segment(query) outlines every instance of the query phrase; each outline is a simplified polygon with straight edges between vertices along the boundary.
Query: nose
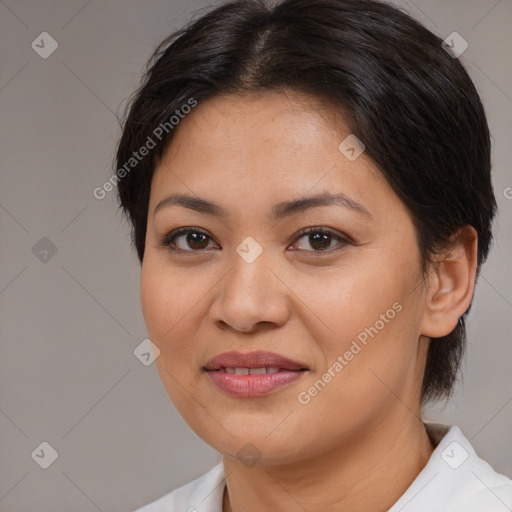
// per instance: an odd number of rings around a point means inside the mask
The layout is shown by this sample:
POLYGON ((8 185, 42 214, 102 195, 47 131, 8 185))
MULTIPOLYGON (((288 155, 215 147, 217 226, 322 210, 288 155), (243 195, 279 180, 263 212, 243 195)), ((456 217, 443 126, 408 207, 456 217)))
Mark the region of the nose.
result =
POLYGON ((249 263, 234 252, 231 259, 232 269, 219 284, 220 288, 210 310, 210 320, 223 330, 231 329, 239 332, 252 333, 262 329, 283 326, 289 317, 289 301, 286 293, 287 289, 281 280, 276 277, 277 272, 264 251, 257 259, 249 263))

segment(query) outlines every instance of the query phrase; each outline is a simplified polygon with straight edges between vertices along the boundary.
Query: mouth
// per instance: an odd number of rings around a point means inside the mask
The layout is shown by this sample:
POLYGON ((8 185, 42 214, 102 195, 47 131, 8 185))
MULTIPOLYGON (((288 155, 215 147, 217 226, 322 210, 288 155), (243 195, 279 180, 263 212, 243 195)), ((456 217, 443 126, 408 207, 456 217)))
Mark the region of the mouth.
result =
POLYGON ((223 367, 216 370, 209 370, 212 371, 216 371, 223 372, 235 375, 250 375, 273 374, 278 373, 281 371, 301 371, 299 370, 288 370, 283 368, 275 367, 262 367, 258 368, 238 367, 223 367))
POLYGON ((258 351, 246 353, 236 352, 227 352, 214 357, 203 368, 217 387, 227 395, 239 397, 260 397, 274 392, 300 379, 309 369, 306 365, 275 353, 258 351))
POLYGON ((276 368, 278 370, 293 371, 310 370, 306 365, 276 353, 261 351, 256 351, 243 353, 243 352, 232 351, 219 354, 208 361, 203 368, 207 371, 229 370, 229 373, 243 375, 247 375, 246 370, 252 371, 256 370, 253 374, 262 374, 264 369, 266 373, 277 373, 276 368), (236 373, 237 369, 244 373, 236 373))

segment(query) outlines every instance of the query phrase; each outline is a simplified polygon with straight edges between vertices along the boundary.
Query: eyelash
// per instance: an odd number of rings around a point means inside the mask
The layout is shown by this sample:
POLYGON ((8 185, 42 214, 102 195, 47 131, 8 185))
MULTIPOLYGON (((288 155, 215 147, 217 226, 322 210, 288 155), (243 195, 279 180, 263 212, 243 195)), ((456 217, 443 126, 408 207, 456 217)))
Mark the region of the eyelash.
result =
MULTIPOLYGON (((318 255, 330 254, 342 250, 348 245, 353 244, 347 237, 344 237, 330 230, 323 228, 314 228, 305 228, 298 233, 293 243, 295 243, 306 235, 319 233, 329 235, 340 242, 338 247, 334 249, 318 250, 308 250, 300 249, 297 251, 304 251, 311 254, 318 255)), ((183 254, 186 253, 201 253, 205 251, 205 249, 197 250, 189 250, 177 249, 171 248, 175 240, 181 236, 193 233, 197 233, 205 235, 211 240, 210 236, 202 230, 197 228, 181 228, 170 233, 161 239, 159 246, 173 253, 183 254)))

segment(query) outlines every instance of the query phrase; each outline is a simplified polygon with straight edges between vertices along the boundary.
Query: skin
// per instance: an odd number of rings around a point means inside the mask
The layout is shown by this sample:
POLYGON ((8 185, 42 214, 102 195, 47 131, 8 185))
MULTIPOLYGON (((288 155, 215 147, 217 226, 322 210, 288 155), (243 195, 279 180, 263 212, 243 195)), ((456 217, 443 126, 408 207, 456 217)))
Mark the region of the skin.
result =
POLYGON ((151 190, 145 251, 141 276, 141 303, 149 336, 161 351, 156 364, 163 383, 177 409, 196 434, 223 455, 227 485, 222 510, 244 512, 267 510, 322 512, 344 510, 372 512, 388 510, 406 490, 430 458, 433 448, 421 420, 420 390, 429 338, 449 334, 472 299, 476 263, 476 234, 470 227, 460 231, 450 251, 437 256, 428 276, 422 276, 416 236, 411 216, 365 151, 352 162, 337 147, 351 132, 332 107, 314 98, 289 91, 241 96, 220 96, 200 103, 175 129, 174 136, 155 169, 151 190), (304 364, 310 369, 299 380, 266 397, 234 398, 217 389, 202 368, 214 355, 229 351, 271 350, 304 364), (306 406, 297 401, 299 393, 309 390, 365 328, 372 326, 397 302, 402 308, 306 406), (274 204, 325 191, 344 194, 368 210, 370 217, 344 206, 318 206, 276 221, 268 216, 274 204), (153 216, 155 205, 171 193, 189 194, 216 202, 229 213, 225 219, 175 205, 162 208, 153 216), (199 228, 210 237, 191 247, 186 235, 174 240, 176 253, 159 243, 170 232, 181 227, 199 228), (250 235, 263 249, 261 256, 248 264, 235 250, 250 235), (298 232, 309 227, 329 229, 334 234, 323 245, 298 232), (236 453, 250 442, 258 464, 246 465, 236 453), (351 240, 342 246, 336 235, 351 240))

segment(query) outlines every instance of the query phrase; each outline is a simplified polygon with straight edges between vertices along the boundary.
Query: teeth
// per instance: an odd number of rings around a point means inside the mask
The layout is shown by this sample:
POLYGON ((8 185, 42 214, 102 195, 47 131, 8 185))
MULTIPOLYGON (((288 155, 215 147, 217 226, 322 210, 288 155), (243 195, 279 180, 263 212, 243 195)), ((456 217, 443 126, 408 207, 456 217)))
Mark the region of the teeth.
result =
POLYGON ((250 375, 265 374, 273 374, 278 373, 280 369, 278 367, 274 367, 248 368, 238 368, 226 367, 225 370, 226 373, 240 375, 247 375, 252 374, 250 375))
POLYGON ((249 369, 249 373, 252 375, 253 374, 266 374, 266 368, 264 367, 260 368, 253 368, 249 369))

